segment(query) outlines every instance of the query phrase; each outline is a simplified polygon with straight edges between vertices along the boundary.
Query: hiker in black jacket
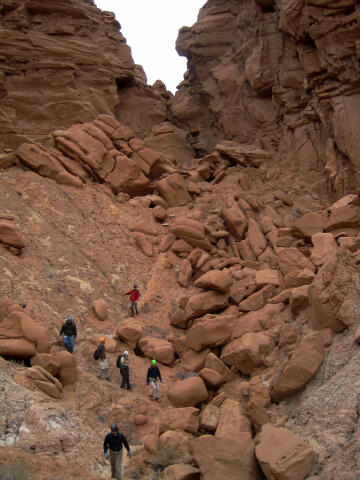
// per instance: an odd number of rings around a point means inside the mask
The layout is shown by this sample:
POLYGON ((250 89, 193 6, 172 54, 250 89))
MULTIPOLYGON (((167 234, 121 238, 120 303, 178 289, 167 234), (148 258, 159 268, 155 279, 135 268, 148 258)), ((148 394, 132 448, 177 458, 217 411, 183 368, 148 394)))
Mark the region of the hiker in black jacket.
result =
POLYGON ((147 385, 150 385, 151 389, 150 398, 152 401, 154 392, 155 394, 155 399, 156 401, 160 401, 159 394, 159 385, 157 380, 159 377, 159 379, 162 384, 162 380, 159 368, 157 367, 157 363, 155 359, 153 359, 147 373, 147 385))
POLYGON ((110 458, 111 466, 111 478, 121 480, 121 474, 122 456, 123 452, 122 449, 124 445, 126 449, 128 457, 131 457, 130 447, 125 436, 119 430, 117 424, 111 424, 111 433, 107 434, 104 440, 104 454, 106 459, 110 458), (107 451, 110 450, 110 453, 107 451))
POLYGON ((67 320, 62 326, 61 330, 60 331, 60 336, 64 334, 63 341, 64 345, 67 350, 71 353, 73 353, 74 341, 77 335, 77 329, 75 323, 72 318, 72 317, 69 316, 67 320))

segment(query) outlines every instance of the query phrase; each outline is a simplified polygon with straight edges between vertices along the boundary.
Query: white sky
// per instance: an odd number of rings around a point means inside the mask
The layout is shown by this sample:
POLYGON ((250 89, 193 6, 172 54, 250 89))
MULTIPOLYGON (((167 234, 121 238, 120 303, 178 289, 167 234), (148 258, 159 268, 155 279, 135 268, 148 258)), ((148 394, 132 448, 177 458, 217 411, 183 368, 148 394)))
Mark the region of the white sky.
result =
POLYGON ((143 66, 150 86, 158 79, 162 80, 168 89, 174 93, 178 84, 182 81, 186 68, 187 61, 185 57, 180 57, 175 50, 175 44, 178 34, 178 30, 183 26, 192 26, 196 21, 199 10, 207 2, 205 0, 95 0, 96 6, 102 10, 114 12, 121 26, 121 31, 131 49, 134 62, 143 66))

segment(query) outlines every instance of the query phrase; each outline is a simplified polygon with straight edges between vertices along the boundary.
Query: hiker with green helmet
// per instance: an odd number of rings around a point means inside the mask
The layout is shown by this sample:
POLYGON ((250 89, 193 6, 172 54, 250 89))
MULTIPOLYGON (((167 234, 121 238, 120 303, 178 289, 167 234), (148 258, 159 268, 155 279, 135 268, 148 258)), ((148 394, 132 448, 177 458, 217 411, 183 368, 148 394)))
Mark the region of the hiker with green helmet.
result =
POLYGON ((155 392, 155 399, 156 401, 160 401, 159 395, 159 391, 158 378, 162 383, 162 380, 159 368, 157 367, 157 363, 155 359, 153 359, 147 373, 147 385, 150 385, 151 388, 150 393, 150 399, 153 400, 153 396, 155 392))

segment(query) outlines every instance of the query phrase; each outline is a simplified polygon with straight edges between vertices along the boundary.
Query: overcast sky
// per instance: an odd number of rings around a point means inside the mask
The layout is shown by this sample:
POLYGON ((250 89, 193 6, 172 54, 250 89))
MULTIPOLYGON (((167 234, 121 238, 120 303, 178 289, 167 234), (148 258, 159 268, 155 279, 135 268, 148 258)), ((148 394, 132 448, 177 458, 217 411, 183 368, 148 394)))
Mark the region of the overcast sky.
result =
POLYGON ((132 50, 132 55, 135 63, 143 65, 150 86, 158 79, 162 80, 168 89, 174 93, 178 84, 182 81, 186 68, 186 58, 178 55, 175 49, 175 44, 178 34, 178 30, 183 26, 192 26, 196 21, 199 10, 207 2, 205 0, 95 0, 97 7, 103 10, 114 12, 121 26, 121 31, 132 50))

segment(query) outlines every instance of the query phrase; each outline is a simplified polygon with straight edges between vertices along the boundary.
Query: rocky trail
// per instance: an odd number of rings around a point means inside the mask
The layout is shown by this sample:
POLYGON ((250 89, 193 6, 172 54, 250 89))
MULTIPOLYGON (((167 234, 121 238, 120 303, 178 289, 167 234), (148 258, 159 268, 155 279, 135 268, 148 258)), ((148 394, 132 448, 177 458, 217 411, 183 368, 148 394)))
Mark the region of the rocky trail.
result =
POLYGON ((110 479, 110 467, 103 454, 102 443, 111 423, 116 422, 129 440, 133 456, 123 460, 123 479, 212 480, 357 480, 359 443, 360 215, 357 132, 359 3, 353 0, 333 1, 209 0, 200 11, 197 23, 178 32, 177 51, 188 58, 188 70, 174 97, 159 80, 150 88, 141 67, 135 64, 113 14, 99 11, 91 0, 56 0, 47 5, 37 0, 3 0, 0 9, 3 32, 0 38, 0 464, 24 461, 35 480, 110 479), (160 389, 161 402, 151 401, 145 375, 152 359, 157 359, 163 379, 160 389), (100 337, 104 337, 112 382, 97 379, 98 365, 92 356, 100 337), (58 332, 69 314, 79 328, 73 355, 65 351, 58 332), (116 357, 125 350, 129 350, 131 391, 121 389, 116 357), (139 316, 130 317, 128 291, 135 282, 140 289, 139 316))

